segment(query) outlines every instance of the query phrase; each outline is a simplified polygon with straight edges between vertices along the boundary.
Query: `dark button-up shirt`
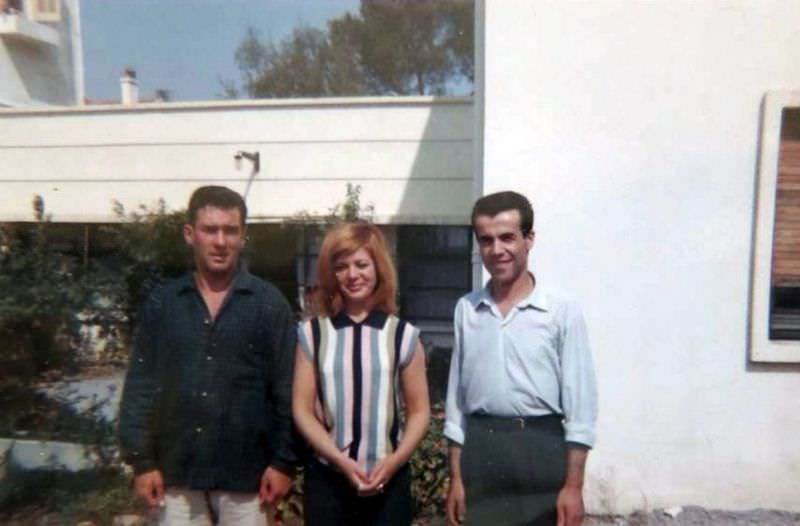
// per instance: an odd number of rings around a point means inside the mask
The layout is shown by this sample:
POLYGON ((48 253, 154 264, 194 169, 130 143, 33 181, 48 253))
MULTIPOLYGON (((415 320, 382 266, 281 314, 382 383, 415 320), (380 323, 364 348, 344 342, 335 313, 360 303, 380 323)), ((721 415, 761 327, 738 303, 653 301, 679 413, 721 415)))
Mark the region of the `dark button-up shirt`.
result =
POLYGON ((289 305, 274 286, 242 270, 238 273, 216 319, 212 320, 191 273, 157 288, 144 304, 135 338, 121 404, 119 429, 123 458, 137 473, 160 469, 167 486, 249 492, 257 491, 262 473, 268 465, 288 473, 296 463, 291 416, 291 383, 296 335, 289 305))

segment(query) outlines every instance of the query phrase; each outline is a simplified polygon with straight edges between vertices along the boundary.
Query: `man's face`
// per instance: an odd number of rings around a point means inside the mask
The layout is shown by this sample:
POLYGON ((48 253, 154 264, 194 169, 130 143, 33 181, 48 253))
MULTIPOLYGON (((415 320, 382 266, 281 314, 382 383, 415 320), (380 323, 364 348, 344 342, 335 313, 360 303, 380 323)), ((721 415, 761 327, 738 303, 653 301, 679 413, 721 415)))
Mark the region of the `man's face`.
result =
POLYGON ((233 272, 238 264, 240 254, 244 245, 245 233, 241 220, 239 208, 223 209, 211 206, 207 206, 198 210, 195 224, 184 224, 184 238, 187 244, 192 247, 196 266, 199 271, 214 274, 227 274, 233 272))
POLYGON ((493 282, 502 285, 510 285, 527 272, 528 255, 533 245, 534 235, 532 231, 525 237, 522 232, 520 225, 520 216, 517 210, 503 211, 492 217, 485 215, 478 215, 475 219, 475 232, 483 264, 492 277, 493 282))

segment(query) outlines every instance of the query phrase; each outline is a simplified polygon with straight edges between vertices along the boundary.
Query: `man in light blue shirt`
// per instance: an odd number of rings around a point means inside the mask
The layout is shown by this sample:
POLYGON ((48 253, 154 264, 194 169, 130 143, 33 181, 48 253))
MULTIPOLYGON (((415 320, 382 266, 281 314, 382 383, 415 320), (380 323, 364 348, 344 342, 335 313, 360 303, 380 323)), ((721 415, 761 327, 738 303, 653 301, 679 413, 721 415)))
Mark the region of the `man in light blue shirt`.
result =
POLYGON ((445 433, 450 442, 451 483, 447 501, 448 524, 454 526, 466 521, 472 525, 540 525, 578 526, 583 518, 582 488, 587 451, 594 445, 597 398, 594 369, 583 316, 577 304, 545 289, 528 270, 528 256, 534 242, 533 211, 526 197, 514 192, 501 192, 480 198, 473 209, 472 223, 483 263, 492 278, 486 287, 460 298, 454 316, 455 336, 447 394, 445 433))

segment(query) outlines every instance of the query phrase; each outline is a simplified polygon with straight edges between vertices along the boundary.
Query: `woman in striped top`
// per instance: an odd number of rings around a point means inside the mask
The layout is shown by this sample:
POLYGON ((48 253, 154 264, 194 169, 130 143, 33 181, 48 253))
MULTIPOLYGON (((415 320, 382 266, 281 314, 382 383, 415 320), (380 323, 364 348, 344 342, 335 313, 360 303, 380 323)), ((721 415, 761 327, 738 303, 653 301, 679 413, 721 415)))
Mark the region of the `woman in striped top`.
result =
POLYGON ((396 316, 396 274, 382 234, 377 227, 364 223, 345 223, 332 229, 324 238, 319 258, 320 285, 315 302, 319 315, 299 325, 293 389, 293 415, 298 428, 317 454, 305 470, 304 506, 306 525, 409 525, 411 521, 410 475, 407 461, 427 430, 430 414, 424 355, 417 329, 396 316))

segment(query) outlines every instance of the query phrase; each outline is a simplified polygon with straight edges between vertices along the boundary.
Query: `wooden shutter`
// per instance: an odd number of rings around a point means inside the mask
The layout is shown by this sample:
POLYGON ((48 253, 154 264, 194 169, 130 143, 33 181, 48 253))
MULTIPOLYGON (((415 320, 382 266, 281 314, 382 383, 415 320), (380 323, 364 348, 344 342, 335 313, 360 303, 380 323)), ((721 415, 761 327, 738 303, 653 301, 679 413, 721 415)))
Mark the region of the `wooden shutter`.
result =
POLYGON ((800 107, 783 110, 777 187, 775 227, 773 245, 772 274, 772 287, 800 287, 800 107))

